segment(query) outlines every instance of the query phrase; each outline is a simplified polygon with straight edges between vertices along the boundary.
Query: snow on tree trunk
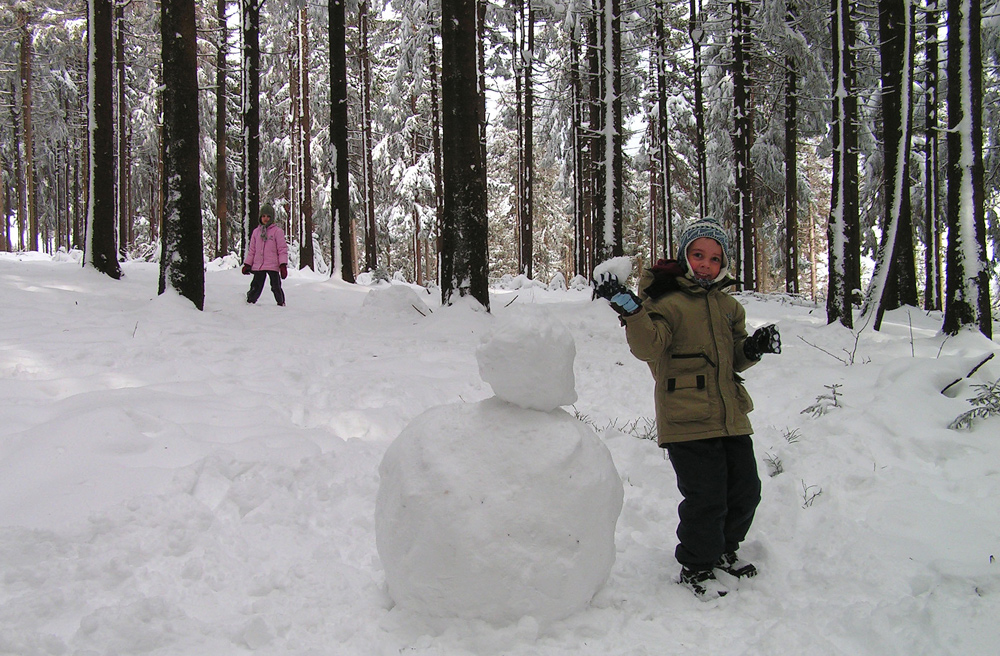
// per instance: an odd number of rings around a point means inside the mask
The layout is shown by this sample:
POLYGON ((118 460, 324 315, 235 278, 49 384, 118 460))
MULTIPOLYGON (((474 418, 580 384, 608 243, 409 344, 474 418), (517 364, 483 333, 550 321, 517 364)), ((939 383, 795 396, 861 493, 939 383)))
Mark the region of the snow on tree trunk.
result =
POLYGON ((744 0, 733 0, 732 37, 734 58, 733 73, 734 132, 733 147, 736 166, 735 179, 737 202, 737 215, 741 248, 738 259, 737 284, 739 289, 756 289, 755 272, 755 249, 751 161, 750 155, 752 123, 748 95, 747 59, 745 49, 748 44, 747 23, 748 3, 744 0))
POLYGON ((912 110, 911 94, 913 63, 913 41, 912 4, 910 0, 879 0, 882 82, 881 88, 883 127, 885 222, 875 268, 862 311, 867 316, 875 312, 874 328, 879 331, 884 310, 898 308, 901 302, 914 304, 916 292, 913 264, 909 193, 909 163, 912 110))
POLYGON ((929 0, 925 13, 925 62, 925 167, 924 171, 925 263, 924 309, 928 310, 941 309, 939 253, 941 228, 939 218, 938 198, 939 194, 938 137, 938 66, 939 58, 938 35, 938 15, 937 0, 929 0))
POLYGON ((849 7, 850 0, 831 0, 833 58, 832 98, 833 102, 833 178, 831 194, 831 210, 828 225, 828 266, 827 319, 829 324, 838 321, 847 328, 853 328, 852 288, 851 283, 852 225, 857 226, 858 220, 857 191, 856 106, 853 66, 854 29, 849 7))
MULTIPOLYGON (((790 53, 786 55, 785 124, 785 185, 786 243, 785 256, 786 262, 785 291, 796 295, 799 291, 798 270, 799 255, 798 250, 798 151, 797 147, 798 135, 797 96, 798 77, 795 58, 790 53)), ((795 2, 789 2, 786 11, 786 20, 790 29, 794 29, 795 15, 795 2)))
POLYGON ((162 0, 161 5, 161 36, 164 84, 169 93, 164 94, 164 191, 165 201, 163 222, 159 293, 164 293, 168 284, 182 296, 192 301, 200 311, 204 308, 204 262, 201 214, 197 59, 194 0, 162 0))
POLYGON ((300 114, 298 122, 300 137, 300 162, 299 169, 302 180, 300 210, 302 217, 302 232, 300 240, 299 268, 314 269, 312 203, 311 125, 309 83, 310 60, 309 55, 309 34, 307 8, 304 4, 299 12, 299 28, 298 32, 300 64, 299 68, 300 114))
POLYGON ((377 226, 375 216, 374 178, 372 152, 374 148, 371 103, 372 85, 368 27, 368 2, 363 0, 358 4, 359 20, 359 55, 361 71, 361 106, 362 114, 361 121, 362 143, 362 188, 364 200, 363 204, 365 219, 365 269, 372 272, 378 268, 377 244, 377 226))
POLYGON ((978 0, 948 0, 948 129, 947 133, 948 167, 947 212, 949 229, 946 301, 943 331, 953 335, 966 326, 977 326, 984 335, 992 338, 992 323, 987 262, 983 188, 984 174, 982 151, 982 65, 980 35, 981 8, 978 0))
POLYGON ((227 8, 227 0, 217 0, 217 15, 218 43, 216 51, 216 211, 217 238, 215 255, 220 258, 229 253, 228 202, 227 134, 226 128, 227 108, 226 80, 227 76, 228 32, 226 12, 227 8))
POLYGON ((260 59, 259 36, 260 6, 259 0, 242 0, 243 62, 243 96, 242 100, 244 164, 244 189, 245 197, 243 221, 243 233, 248 238, 254 228, 259 217, 260 198, 259 193, 259 165, 260 135, 259 104, 260 86, 259 75, 260 59))

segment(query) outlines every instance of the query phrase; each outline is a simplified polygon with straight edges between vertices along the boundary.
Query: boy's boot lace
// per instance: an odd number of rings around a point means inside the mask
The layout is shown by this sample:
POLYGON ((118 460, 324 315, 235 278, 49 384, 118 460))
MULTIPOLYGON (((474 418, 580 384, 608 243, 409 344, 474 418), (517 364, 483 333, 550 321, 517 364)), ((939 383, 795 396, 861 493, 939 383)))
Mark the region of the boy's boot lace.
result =
POLYGON ((735 552, 728 552, 723 554, 714 566, 715 568, 723 571, 739 579, 755 577, 758 573, 756 567, 751 563, 740 559, 735 552))
POLYGON ((699 600, 704 601, 710 601, 726 595, 729 590, 720 582, 716 578, 713 570, 691 570, 683 567, 680 576, 679 583, 692 591, 699 600))

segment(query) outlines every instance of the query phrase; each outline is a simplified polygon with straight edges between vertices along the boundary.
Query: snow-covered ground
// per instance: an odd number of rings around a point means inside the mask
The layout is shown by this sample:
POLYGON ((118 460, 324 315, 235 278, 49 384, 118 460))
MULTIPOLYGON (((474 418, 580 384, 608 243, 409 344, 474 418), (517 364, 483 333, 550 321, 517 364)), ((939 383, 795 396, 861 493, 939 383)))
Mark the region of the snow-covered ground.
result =
POLYGON ((288 307, 277 308, 267 290, 255 307, 243 302, 249 279, 220 263, 208 268, 204 313, 172 294, 156 296, 157 265, 127 262, 123 281, 112 281, 65 258, 0 255, 0 654, 315 655, 610 655, 995 654, 1000 634, 1000 417, 978 422, 971 431, 950 430, 947 423, 970 408, 971 385, 1000 379, 1000 356, 943 395, 939 391, 1000 347, 972 331, 945 339, 939 315, 906 309, 888 314, 880 334, 826 325, 824 310, 778 297, 742 296, 750 327, 777 322, 785 349, 747 372, 763 490, 763 502, 742 554, 757 564, 762 574, 721 600, 703 604, 674 582, 678 568, 673 558, 678 496, 670 464, 646 434, 652 414, 652 382, 646 366, 630 356, 614 312, 584 291, 548 291, 533 287, 493 295, 491 315, 464 304, 442 309, 434 294, 422 297, 432 313, 399 304, 363 304, 370 289, 295 271, 285 282, 288 307), (503 627, 476 620, 439 619, 393 607, 376 547, 375 514, 379 464, 390 443, 414 417, 437 405, 483 401, 494 393, 480 377, 474 352, 496 319, 529 310, 561 320, 575 338, 577 403, 569 410, 591 425, 611 452, 625 492, 610 578, 586 609, 554 624, 527 618, 503 627))

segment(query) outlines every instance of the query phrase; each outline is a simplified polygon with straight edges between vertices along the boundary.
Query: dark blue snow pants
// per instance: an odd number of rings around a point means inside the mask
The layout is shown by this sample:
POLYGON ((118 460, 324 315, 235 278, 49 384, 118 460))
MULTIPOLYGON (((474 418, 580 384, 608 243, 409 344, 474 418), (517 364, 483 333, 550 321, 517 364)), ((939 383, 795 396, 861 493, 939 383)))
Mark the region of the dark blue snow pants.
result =
POLYGON ((278 271, 264 270, 253 271, 253 277, 250 288, 247 294, 247 302, 252 304, 257 302, 263 290, 264 286, 265 280, 269 278, 271 290, 278 305, 284 305, 285 301, 285 297, 281 284, 281 279, 278 271))
POLYGON ((684 567, 697 570, 710 569, 724 552, 736 551, 746 536, 760 500, 761 485, 750 435, 744 435, 670 443, 666 447, 676 475, 678 488, 683 498, 678 508, 679 520, 677 535, 680 542, 675 551, 676 560, 684 567))

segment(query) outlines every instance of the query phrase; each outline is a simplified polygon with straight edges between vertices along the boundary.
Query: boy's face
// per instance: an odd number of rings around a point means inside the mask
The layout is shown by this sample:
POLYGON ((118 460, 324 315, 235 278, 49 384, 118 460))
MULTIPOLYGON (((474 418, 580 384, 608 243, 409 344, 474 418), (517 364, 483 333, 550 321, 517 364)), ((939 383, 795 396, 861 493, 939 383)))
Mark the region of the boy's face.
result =
POLYGON ((702 280, 714 280, 720 273, 723 263, 723 254, 721 245, 713 239, 708 237, 702 237, 695 240, 688 246, 687 257, 689 265, 695 277, 702 280))

